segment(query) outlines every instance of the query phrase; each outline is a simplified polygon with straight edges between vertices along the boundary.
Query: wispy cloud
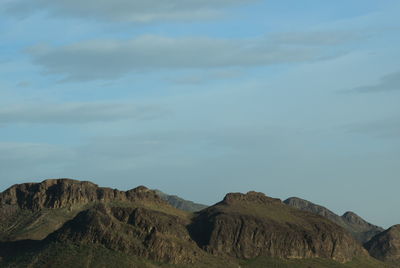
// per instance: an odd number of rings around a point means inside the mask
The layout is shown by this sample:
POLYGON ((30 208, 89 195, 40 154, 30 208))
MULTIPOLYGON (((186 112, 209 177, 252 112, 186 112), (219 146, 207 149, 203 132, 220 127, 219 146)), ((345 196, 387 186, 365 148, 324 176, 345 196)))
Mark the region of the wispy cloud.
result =
POLYGON ((286 44, 291 44, 311 46, 331 46, 338 45, 360 39, 368 37, 373 32, 366 32, 344 31, 336 30, 332 31, 326 30, 327 31, 307 32, 292 32, 278 33, 271 36, 271 40, 277 43, 286 44))
POLYGON ((396 72, 382 77, 377 84, 372 85, 360 86, 352 89, 351 91, 354 92, 365 93, 382 92, 395 91, 400 90, 400 72, 396 72))
POLYGON ((332 56, 332 52, 325 46, 334 45, 361 38, 358 34, 354 34, 352 39, 349 34, 331 33, 331 35, 339 34, 338 38, 316 32, 313 40, 313 33, 304 33, 303 37, 299 32, 295 38, 274 35, 261 38, 245 39, 221 39, 202 37, 174 38, 150 35, 142 36, 129 40, 99 40, 82 42, 64 46, 39 46, 33 47, 28 50, 32 57, 34 63, 42 67, 46 73, 63 75, 67 81, 104 80, 119 78, 131 72, 179 69, 195 69, 237 67, 265 66, 275 64, 303 62, 321 59, 332 56), (330 40, 324 41, 323 36, 329 36, 330 40))
POLYGON ((2 172, 1 178, 5 180, 12 178, 14 184, 16 178, 30 178, 38 176, 48 176, 49 174, 61 176, 61 171, 66 163, 72 159, 74 159, 74 151, 60 146, 44 143, 22 142, 0 142, 0 168, 2 172))
POLYGON ((44 104, 40 105, 24 105, 0 108, 0 124, 13 124, 17 123, 40 124, 84 124, 94 122, 105 122, 129 119, 142 120, 156 118, 161 116, 167 112, 162 107, 156 106, 136 105, 132 103, 119 103, 115 102, 101 103, 81 103, 44 104))
POLYGON ((354 124, 346 126, 346 128, 349 132, 362 134, 366 134, 371 135, 378 138, 382 138, 399 139, 400 137, 400 117, 392 117, 376 121, 367 122, 354 124))
POLYGON ((5 6, 5 11, 10 14, 21 16, 26 16, 38 12, 45 12, 52 16, 61 16, 96 20, 147 23, 155 21, 174 21, 181 20, 190 21, 200 19, 208 19, 218 17, 221 13, 221 9, 240 4, 246 4, 257 0, 198 0, 194 1, 180 0, 148 0, 144 1, 140 0, 87 0, 83 1, 75 0, 38 0, 33 2, 28 0, 16 0, 7 2, 5 6))
POLYGON ((181 76, 173 78, 167 78, 166 81, 168 81, 174 84, 183 85, 201 85, 210 82, 221 80, 225 81, 226 80, 231 80, 233 79, 242 77, 244 74, 244 72, 239 70, 233 69, 235 70, 222 70, 206 72, 197 72, 193 74, 188 74, 181 76))

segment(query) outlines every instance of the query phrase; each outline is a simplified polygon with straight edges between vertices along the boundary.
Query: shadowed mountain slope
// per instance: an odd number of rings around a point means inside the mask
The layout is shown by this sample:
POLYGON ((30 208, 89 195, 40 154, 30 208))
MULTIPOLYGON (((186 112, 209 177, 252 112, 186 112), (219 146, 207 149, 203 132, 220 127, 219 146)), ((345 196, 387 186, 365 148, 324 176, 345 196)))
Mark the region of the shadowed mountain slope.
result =
POLYGON ((378 259, 383 261, 387 261, 396 263, 400 263, 400 225, 395 225, 383 232, 375 236, 369 241, 365 244, 365 248, 369 251, 370 255, 378 259))
POLYGON ((207 207, 206 205, 200 204, 187 200, 186 200, 175 195, 170 195, 166 194, 161 191, 157 190, 154 191, 164 200, 174 207, 182 210, 190 212, 194 212, 199 211, 207 207))
POLYGON ((347 212, 341 216, 334 213, 328 209, 322 206, 318 205, 306 200, 295 197, 285 199, 284 203, 288 205, 304 211, 307 211, 324 217, 341 226, 352 234, 356 239, 362 243, 364 243, 371 239, 375 235, 383 231, 384 229, 378 226, 369 223, 360 217, 356 214, 352 212, 347 212))

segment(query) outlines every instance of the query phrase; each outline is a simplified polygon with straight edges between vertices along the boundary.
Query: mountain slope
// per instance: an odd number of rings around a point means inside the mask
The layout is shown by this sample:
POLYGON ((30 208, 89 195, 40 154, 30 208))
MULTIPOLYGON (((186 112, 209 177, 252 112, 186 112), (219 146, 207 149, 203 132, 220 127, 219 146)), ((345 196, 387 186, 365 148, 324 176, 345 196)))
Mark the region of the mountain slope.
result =
POLYGON ((182 210, 190 212, 194 212, 199 211, 207 207, 206 205, 200 204, 187 200, 186 200, 175 195, 169 195, 157 190, 154 191, 164 200, 174 207, 182 210))
POLYGON ((364 220, 353 212, 347 212, 341 216, 334 213, 328 209, 322 206, 318 205, 306 200, 295 197, 285 199, 284 203, 288 205, 304 211, 307 211, 315 214, 320 215, 328 219, 341 226, 351 233, 356 239, 362 243, 364 243, 371 239, 373 236, 383 231, 384 229, 378 226, 371 224, 364 220))
POLYGON ((51 233, 59 228, 66 222, 72 219, 80 212, 91 207, 97 203, 118 203, 146 207, 150 206, 154 208, 183 216, 187 214, 170 206, 153 192, 142 186, 125 192, 114 189, 99 187, 95 184, 90 182, 67 179, 56 179, 52 180, 47 180, 40 183, 28 183, 15 185, 0 194, 0 215, 2 220, 0 222, 0 239, 4 241, 13 241, 27 239, 41 240, 51 233))
POLYGON ((173 208, 154 192, 142 186, 125 192, 101 187, 89 182, 82 182, 66 179, 50 180, 37 184, 25 184, 13 186, 0 195, 1 214, 10 214, 6 221, 1 221, 1 237, 4 242, 11 242, 16 241, 23 245, 30 244, 29 239, 40 240, 46 245, 53 243, 77 243, 87 245, 102 245, 108 249, 158 261, 172 263, 194 263, 204 254, 190 237, 186 227, 190 221, 190 215, 183 211, 173 208), (65 212, 63 217, 56 218, 56 214, 65 212), (19 220, 15 222, 10 221, 14 218, 19 220))
POLYGON ((383 232, 375 236, 369 241, 365 245, 365 247, 373 257, 383 261, 387 261, 391 262, 400 263, 400 225, 395 225, 383 232))
POLYGON ((346 262, 357 256, 367 257, 367 252, 349 235, 339 226, 320 216, 292 208, 283 204, 280 200, 268 197, 261 193, 251 192, 246 194, 234 193, 226 195, 223 201, 198 213, 190 228, 194 238, 203 249, 215 255, 225 255, 248 259, 260 256, 267 256, 283 258, 327 258, 342 262, 346 262))

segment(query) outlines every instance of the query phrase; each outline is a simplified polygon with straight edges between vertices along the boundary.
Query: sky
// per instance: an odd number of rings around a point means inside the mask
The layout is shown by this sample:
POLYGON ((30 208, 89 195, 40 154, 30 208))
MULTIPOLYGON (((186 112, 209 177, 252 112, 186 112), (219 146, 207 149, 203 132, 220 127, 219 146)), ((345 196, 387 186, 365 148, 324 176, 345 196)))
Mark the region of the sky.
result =
POLYGON ((325 206, 340 214, 350 209, 372 223, 386 227, 400 223, 398 208, 400 201, 400 60, 400 2, 396 0, 339 0, 335 1, 243 0, 85 0, 0 0, 0 192, 16 183, 37 182, 50 178, 70 178, 92 181, 100 185, 126 190, 143 185, 201 203, 212 204, 222 199, 226 193, 255 190, 280 199, 297 196, 325 206))

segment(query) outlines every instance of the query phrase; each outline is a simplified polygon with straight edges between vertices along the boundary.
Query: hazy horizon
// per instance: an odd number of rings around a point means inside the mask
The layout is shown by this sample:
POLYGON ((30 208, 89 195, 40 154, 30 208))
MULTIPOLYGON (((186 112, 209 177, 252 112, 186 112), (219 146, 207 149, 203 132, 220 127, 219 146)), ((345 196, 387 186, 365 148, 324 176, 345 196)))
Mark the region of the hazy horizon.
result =
POLYGON ((14 184, 51 178, 69 178, 92 181, 100 185, 125 190, 141 185, 205 204, 217 203, 227 192, 245 192, 253 190, 281 199, 296 196, 324 206, 340 215, 346 211, 353 211, 372 223, 386 228, 400 223, 400 213, 395 213, 400 202, 399 187, 400 161, 400 36, 399 1, 344 1, 326 2, 307 0, 299 2, 248 0, 163 1, 155 0, 145 2, 120 0, 109 1, 41 0, 34 3, 27 0, 2 0, 0 7, 0 192, 14 184))

